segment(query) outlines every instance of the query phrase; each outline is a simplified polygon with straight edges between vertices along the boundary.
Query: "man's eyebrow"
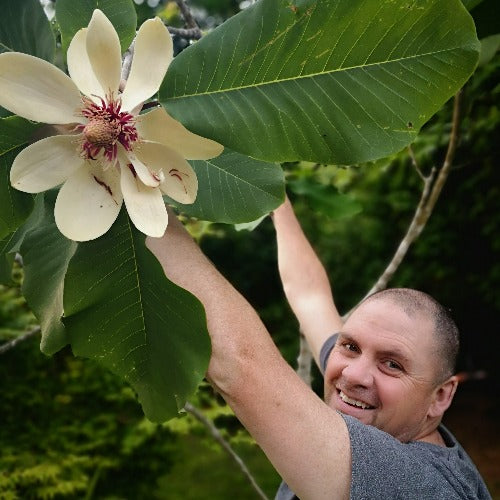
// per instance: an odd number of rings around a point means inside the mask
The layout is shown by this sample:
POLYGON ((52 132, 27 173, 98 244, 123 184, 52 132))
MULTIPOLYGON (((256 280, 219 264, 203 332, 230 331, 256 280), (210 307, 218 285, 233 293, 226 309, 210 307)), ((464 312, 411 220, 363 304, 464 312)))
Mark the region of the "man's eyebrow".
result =
POLYGON ((354 338, 350 335, 347 333, 341 331, 341 332, 338 333, 337 342, 340 340, 345 340, 349 341, 356 342, 354 338))
MULTIPOLYGON (((392 348, 378 350, 376 355, 387 357, 395 358, 405 362, 409 362, 410 358, 408 354, 402 350, 396 347, 390 347, 392 348)), ((337 344, 341 341, 345 341, 355 343, 353 344, 359 345, 359 342, 353 336, 348 333, 344 332, 339 332, 337 340, 337 344)))

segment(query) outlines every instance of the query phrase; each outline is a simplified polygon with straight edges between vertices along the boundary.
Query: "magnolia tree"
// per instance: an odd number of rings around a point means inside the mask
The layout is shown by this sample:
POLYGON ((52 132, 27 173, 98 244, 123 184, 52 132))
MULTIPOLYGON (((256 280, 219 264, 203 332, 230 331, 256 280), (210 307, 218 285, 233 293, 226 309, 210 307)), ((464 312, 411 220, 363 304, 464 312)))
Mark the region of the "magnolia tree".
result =
POLYGON ((147 417, 157 423, 176 415, 204 376, 211 350, 203 308, 192 295, 170 282, 145 244, 145 236, 162 237, 169 222, 165 203, 194 218, 225 223, 241 223, 256 220, 280 205, 284 198, 284 176, 279 163, 302 160, 325 164, 351 165, 387 156, 412 143, 422 125, 466 82, 478 62, 479 46, 473 21, 461 0, 259 0, 172 58, 172 40, 160 18, 147 20, 138 28, 133 0, 56 1, 55 23, 50 24, 38 0, 0 0, 0 107, 0 279, 8 282, 14 255, 21 255, 24 267, 23 293, 41 325, 41 350, 49 356, 69 344, 76 355, 95 359, 133 385, 147 417))

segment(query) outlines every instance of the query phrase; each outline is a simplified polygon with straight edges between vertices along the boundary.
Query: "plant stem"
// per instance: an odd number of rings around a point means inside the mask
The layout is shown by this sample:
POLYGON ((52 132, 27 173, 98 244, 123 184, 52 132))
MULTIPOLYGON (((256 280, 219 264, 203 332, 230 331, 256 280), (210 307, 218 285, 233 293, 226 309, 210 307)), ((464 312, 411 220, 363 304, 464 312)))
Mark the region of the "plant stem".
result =
POLYGON ((259 496, 264 500, 269 500, 265 493, 261 489, 241 458, 236 453, 227 440, 225 440, 221 433, 215 426, 212 421, 207 418, 203 413, 191 404, 188 401, 184 407, 187 412, 191 413, 195 418, 205 426, 212 436, 235 462, 239 467, 259 496))

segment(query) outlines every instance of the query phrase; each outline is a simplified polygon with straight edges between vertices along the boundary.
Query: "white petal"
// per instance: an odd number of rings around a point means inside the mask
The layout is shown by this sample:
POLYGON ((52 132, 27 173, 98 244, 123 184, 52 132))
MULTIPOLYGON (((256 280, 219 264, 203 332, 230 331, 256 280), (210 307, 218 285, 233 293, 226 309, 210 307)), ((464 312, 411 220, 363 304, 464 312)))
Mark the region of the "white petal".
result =
POLYGON ((62 183, 83 165, 85 161, 78 155, 77 144, 78 136, 70 136, 63 135, 45 138, 27 147, 18 154, 13 163, 10 173, 10 179, 12 186, 21 191, 31 193, 38 193, 52 188, 62 183))
POLYGON ((64 124, 78 122, 80 118, 75 114, 81 105, 81 96, 79 90, 70 78, 63 72, 51 64, 43 60, 27 54, 11 52, 0 54, 0 105, 12 112, 30 120, 53 124, 64 124))
POLYGON ((168 216, 165 205, 163 201, 160 189, 145 186, 137 177, 135 177, 130 169, 126 167, 121 167, 121 187, 126 207, 130 217, 137 229, 149 236, 156 237, 162 237, 165 232, 168 222, 168 216))
POLYGON ((73 38, 68 48, 67 55, 68 70, 71 77, 81 92, 95 101, 95 103, 100 101, 93 96, 105 97, 105 93, 102 87, 96 77, 92 68, 87 52, 86 46, 87 28, 83 28, 78 31, 73 38))
POLYGON ((134 54, 131 69, 125 89, 122 96, 122 110, 129 111, 150 97, 158 91, 173 56, 173 46, 170 34, 161 20, 157 18, 145 21, 140 28, 137 35, 134 48, 134 54))
POLYGON ((161 172, 164 179, 160 185, 161 191, 173 199, 184 204, 189 204, 194 202, 197 194, 198 184, 196 173, 185 159, 176 152, 159 143, 151 142, 142 142, 134 150, 134 152, 142 163, 143 163, 151 170, 157 172, 161 172))
POLYGON ((113 166, 103 172, 96 162, 86 162, 86 164, 71 176, 62 187, 58 195, 55 206, 55 220, 59 229, 66 237, 75 241, 87 241, 97 238, 107 232, 119 214, 122 202, 122 196, 119 184, 119 170, 113 166))
POLYGON ((102 11, 96 9, 93 13, 91 20, 88 26, 88 30, 86 38, 86 46, 88 57, 94 73, 101 86, 106 94, 112 93, 117 96, 121 75, 121 50, 119 38, 112 24, 102 11))
POLYGON ((160 183, 160 176, 155 173, 150 171, 147 166, 142 163, 135 155, 134 153, 125 151, 125 150, 121 144, 118 144, 118 152, 120 163, 124 165, 132 164, 136 175, 137 175, 144 185, 151 187, 158 187, 160 183))
POLYGON ((224 150, 223 146, 212 140, 201 137, 189 131, 179 122, 170 116, 163 107, 159 107, 143 115, 137 116, 137 129, 141 138, 152 141, 158 142, 176 151, 185 158, 195 160, 200 160, 212 158, 218 156, 224 150))

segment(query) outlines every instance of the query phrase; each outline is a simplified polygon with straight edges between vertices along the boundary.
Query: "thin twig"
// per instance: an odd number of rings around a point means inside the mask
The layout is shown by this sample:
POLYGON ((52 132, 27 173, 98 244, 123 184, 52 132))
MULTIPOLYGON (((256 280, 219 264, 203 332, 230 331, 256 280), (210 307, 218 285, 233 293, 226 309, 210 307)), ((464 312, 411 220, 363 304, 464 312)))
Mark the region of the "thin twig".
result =
POLYGON ((121 76, 121 82, 127 81, 129 76, 135 49, 135 37, 131 44, 125 53, 123 57, 121 76))
POLYGON ((5 343, 0 346, 0 354, 3 354, 9 350, 15 347, 19 344, 38 334, 41 330, 40 325, 21 335, 10 341, 5 343))
POLYGON ((452 121, 452 127, 448 147, 443 164, 432 190, 427 204, 426 205, 427 219, 428 219, 437 201, 451 169, 457 147, 460 124, 460 119, 462 95, 462 89, 455 94, 452 121))
POLYGON ((199 27, 190 10, 185 1, 186 0, 176 0, 176 2, 181 12, 183 18, 187 27, 193 29, 198 29, 199 31, 199 27))
POLYGON ((407 148, 412 164, 417 172, 421 179, 425 181, 425 177, 422 171, 419 166, 416 158, 411 143, 407 148))
POLYGON ((215 426, 212 421, 207 418, 201 411, 188 402, 185 404, 184 409, 191 414, 206 427, 212 436, 238 465, 260 497, 265 500, 269 500, 265 493, 261 489, 258 485, 243 461, 237 454, 215 426))
POLYGON ((176 35, 182 38, 189 40, 199 40, 202 36, 201 30, 198 27, 185 29, 186 28, 178 28, 170 26, 166 26, 171 34, 176 35))

